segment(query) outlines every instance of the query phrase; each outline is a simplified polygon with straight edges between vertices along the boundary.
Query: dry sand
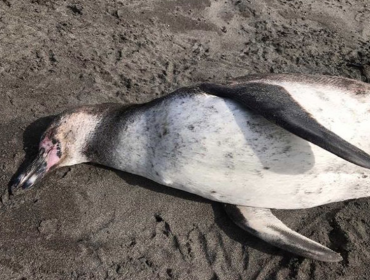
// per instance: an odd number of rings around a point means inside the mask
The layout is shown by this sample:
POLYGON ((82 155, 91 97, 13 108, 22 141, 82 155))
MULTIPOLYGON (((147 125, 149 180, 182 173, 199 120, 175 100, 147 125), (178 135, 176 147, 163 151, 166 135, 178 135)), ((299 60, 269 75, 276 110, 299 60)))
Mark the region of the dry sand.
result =
POLYGON ((364 199, 297 211, 276 211, 277 215, 293 229, 341 253, 345 261, 332 264, 299 258, 275 248, 241 230, 228 219, 221 205, 183 192, 166 188, 143 178, 91 165, 83 165, 61 169, 31 190, 9 197, 7 191, 8 182, 23 160, 35 153, 39 136, 48 121, 46 117, 77 105, 107 102, 145 102, 180 87, 204 81, 218 81, 252 73, 280 72, 296 72, 340 75, 366 81, 370 80, 370 24, 370 5, 367 0, 288 1, 284 0, 177 1, 161 0, 98 0, 92 1, 0 0, 0 9, 0 274, 2 279, 307 279, 368 279, 370 259, 370 199, 364 199))

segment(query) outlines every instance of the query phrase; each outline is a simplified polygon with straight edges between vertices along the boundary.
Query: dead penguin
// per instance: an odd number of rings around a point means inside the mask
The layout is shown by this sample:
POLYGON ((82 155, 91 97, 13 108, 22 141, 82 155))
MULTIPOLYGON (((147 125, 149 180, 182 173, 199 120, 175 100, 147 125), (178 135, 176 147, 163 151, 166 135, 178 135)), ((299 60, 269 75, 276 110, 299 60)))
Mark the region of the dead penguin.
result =
POLYGON ((370 175, 370 156, 364 151, 370 151, 369 133, 370 127, 370 86, 364 83, 340 77, 297 75, 251 75, 222 85, 206 84, 180 89, 166 96, 144 104, 129 106, 118 104, 107 104, 79 107, 60 114, 42 136, 38 157, 17 179, 13 187, 30 187, 48 172, 62 166, 68 166, 86 162, 94 162, 143 176, 164 185, 190 192, 215 201, 226 203, 226 210, 235 223, 249 232, 276 246, 299 255, 322 261, 336 262, 342 259, 339 254, 291 230, 272 214, 270 209, 301 209, 356 198, 370 196, 370 186, 365 177, 370 175))

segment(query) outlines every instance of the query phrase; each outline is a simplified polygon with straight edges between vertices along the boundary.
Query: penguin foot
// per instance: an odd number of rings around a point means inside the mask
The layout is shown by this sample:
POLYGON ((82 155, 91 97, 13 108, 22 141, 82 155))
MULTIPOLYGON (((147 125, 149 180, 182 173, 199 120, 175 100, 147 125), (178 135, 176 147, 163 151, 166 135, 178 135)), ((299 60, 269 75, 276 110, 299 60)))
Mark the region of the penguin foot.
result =
POLYGON ((277 217, 273 215, 270 209, 241 206, 226 204, 225 209, 230 217, 238 226, 252 234, 275 246, 298 255, 316 260, 328 262, 337 262, 342 261, 341 255, 322 245, 294 231, 281 222, 277 217))

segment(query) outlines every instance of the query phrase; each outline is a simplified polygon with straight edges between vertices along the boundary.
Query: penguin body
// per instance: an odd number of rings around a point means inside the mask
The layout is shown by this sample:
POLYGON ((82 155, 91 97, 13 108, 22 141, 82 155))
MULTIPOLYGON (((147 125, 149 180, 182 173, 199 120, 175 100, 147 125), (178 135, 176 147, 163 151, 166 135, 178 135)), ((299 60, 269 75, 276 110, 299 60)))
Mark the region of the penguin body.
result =
MULTIPOLYGON (((161 184, 193 193, 215 201, 244 206, 283 209, 295 209, 308 208, 333 202, 366 196, 370 195, 370 187, 366 179, 369 174, 368 170, 344 160, 322 148, 293 134, 252 111, 247 111, 238 102, 209 94, 197 87, 182 89, 167 97, 134 109, 128 116, 122 118, 118 132, 105 125, 99 134, 116 144, 106 143, 104 139, 99 139, 100 146, 110 147, 110 151, 105 151, 104 159, 95 159, 100 163, 122 170, 149 178, 161 184)), ((280 82, 296 101, 322 125, 347 141, 365 150, 370 151, 367 140, 370 121, 365 117, 369 108, 365 98, 332 84, 319 84, 314 87, 307 85, 280 82)), ((111 119, 113 126, 117 126, 116 118, 111 119)))
POLYGON ((370 131, 370 88, 367 84, 345 78, 301 75, 254 75, 224 84, 206 84, 180 89, 166 96, 147 103, 128 107, 117 104, 111 104, 81 107, 61 114, 48 129, 41 139, 39 156, 29 168, 18 176, 14 186, 31 186, 47 172, 57 167, 86 162, 94 162, 145 177, 164 185, 190 192, 215 201, 225 203, 228 214, 242 228, 274 245, 300 255, 323 261, 339 261, 342 257, 331 250, 289 229, 271 213, 270 209, 301 209, 356 198, 370 196, 370 185, 367 181, 370 165, 370 145, 367 139, 370 131))

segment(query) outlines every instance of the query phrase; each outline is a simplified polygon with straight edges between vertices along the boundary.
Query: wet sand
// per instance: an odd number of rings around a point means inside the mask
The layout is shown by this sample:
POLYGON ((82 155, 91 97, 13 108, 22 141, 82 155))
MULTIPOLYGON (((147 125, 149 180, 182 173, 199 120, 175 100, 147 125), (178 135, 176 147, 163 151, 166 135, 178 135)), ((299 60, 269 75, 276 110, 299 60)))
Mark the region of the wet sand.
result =
POLYGON ((227 217, 221 205, 183 192, 167 188, 140 177, 88 164, 59 169, 35 188, 9 197, 6 185, 25 157, 30 158, 36 152, 38 139, 49 119, 45 118, 77 105, 111 102, 130 103, 145 102, 181 87, 207 81, 217 82, 248 74, 293 72, 338 75, 370 82, 370 7, 366 1, 287 1, 283 0, 217 1, 163 1, 157 0, 95 1, 1 0, 0 5, 0 272, 1 279, 255 279, 368 279, 370 259, 370 199, 364 199, 297 211, 275 211, 276 215, 293 229, 341 253, 344 259, 341 263, 324 263, 301 258, 277 249, 241 230, 227 217))

